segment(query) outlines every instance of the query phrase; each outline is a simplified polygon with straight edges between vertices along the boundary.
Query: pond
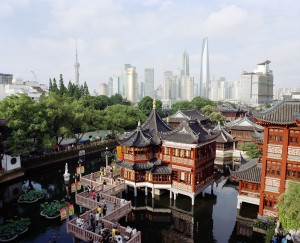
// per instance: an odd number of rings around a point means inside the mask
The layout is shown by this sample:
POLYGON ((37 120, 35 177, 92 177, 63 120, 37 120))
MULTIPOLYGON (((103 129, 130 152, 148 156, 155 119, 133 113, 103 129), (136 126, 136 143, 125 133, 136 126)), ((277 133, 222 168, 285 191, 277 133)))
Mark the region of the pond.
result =
MULTIPOLYGON (((204 196, 200 195, 197 196, 194 207, 191 206, 190 198, 180 195, 176 201, 169 199, 169 193, 167 192, 152 199, 150 192, 146 198, 143 191, 138 191, 138 197, 133 197, 133 191, 129 190, 127 194, 123 192, 123 197, 127 199, 132 200, 133 210, 127 217, 120 220, 120 223, 125 226, 128 225, 142 231, 142 243, 177 242, 253 242, 251 238, 237 235, 236 230, 237 211, 236 207, 237 203, 237 192, 236 188, 228 185, 227 178, 220 177, 218 184, 214 183, 213 192, 211 192, 211 188, 207 188, 204 196)), ((0 187, 0 224, 4 224, 5 220, 15 216, 31 218, 32 223, 26 233, 18 237, 15 242, 73 242, 73 236, 66 233, 66 222, 60 220, 60 218, 52 220, 40 216, 40 203, 51 200, 66 198, 75 205, 75 213, 74 217, 80 213, 80 207, 76 206, 74 202, 74 193, 67 192, 63 180, 63 176, 65 164, 36 171, 17 181, 0 187), (33 204, 19 204, 17 200, 24 190, 28 189, 29 187, 46 190, 46 197, 40 201, 33 204)), ((85 174, 99 170, 100 166, 105 166, 105 161, 101 159, 94 159, 85 162, 85 174)), ((77 161, 69 162, 69 171, 72 177, 75 173, 77 161)))

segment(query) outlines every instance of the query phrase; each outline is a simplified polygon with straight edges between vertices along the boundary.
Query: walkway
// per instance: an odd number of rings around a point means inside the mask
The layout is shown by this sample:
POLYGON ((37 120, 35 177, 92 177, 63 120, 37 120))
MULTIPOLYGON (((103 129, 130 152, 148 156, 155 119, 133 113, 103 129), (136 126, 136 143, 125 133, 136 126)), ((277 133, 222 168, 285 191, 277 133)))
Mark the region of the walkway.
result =
POLYGON ((90 210, 79 216, 83 221, 82 227, 76 223, 77 218, 68 221, 67 226, 67 232, 72 234, 75 237, 85 241, 93 240, 95 242, 103 242, 105 237, 110 237, 114 227, 120 234, 118 242, 137 243, 141 243, 141 232, 129 227, 125 228, 117 223, 119 219, 127 215, 132 209, 131 201, 127 201, 114 196, 125 190, 125 182, 121 180, 116 180, 106 177, 100 176, 100 172, 97 172, 81 177, 81 183, 83 187, 93 187, 97 193, 99 193, 101 200, 98 202, 91 197, 91 192, 85 191, 76 194, 76 204, 84 207, 90 209, 90 210), (107 211, 105 216, 100 217, 103 227, 99 225, 93 231, 90 225, 90 214, 96 215, 98 205, 104 206, 102 205, 107 204, 107 211))

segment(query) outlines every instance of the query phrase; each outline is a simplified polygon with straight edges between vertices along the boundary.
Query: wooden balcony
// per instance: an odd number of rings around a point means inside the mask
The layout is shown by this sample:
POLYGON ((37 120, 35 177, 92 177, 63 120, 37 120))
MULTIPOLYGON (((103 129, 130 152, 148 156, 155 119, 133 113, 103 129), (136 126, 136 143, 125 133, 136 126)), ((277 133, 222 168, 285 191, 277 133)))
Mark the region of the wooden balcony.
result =
POLYGON ((149 157, 147 155, 143 154, 124 154, 124 160, 131 161, 148 161, 149 159, 149 157))

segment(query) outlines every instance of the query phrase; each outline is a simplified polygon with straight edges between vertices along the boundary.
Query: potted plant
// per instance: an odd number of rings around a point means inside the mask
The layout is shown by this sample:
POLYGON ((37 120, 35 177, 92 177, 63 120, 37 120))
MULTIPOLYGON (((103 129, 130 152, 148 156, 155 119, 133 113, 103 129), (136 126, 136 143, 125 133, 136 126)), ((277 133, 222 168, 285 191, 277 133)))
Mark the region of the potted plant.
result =
POLYGON ((40 199, 42 199, 45 195, 45 194, 44 190, 26 190, 23 195, 20 196, 18 200, 19 203, 33 203, 39 200, 40 199))
POLYGON ((46 202, 42 204, 41 205, 41 215, 46 217, 47 218, 51 219, 56 218, 60 216, 60 209, 64 207, 65 207, 66 203, 65 199, 61 199, 63 200, 55 200, 51 202, 46 202))
POLYGON ((19 235, 27 231, 28 227, 30 224, 31 223, 29 218, 22 218, 18 219, 16 216, 15 219, 11 219, 6 221, 6 224, 0 226, 0 242, 6 242, 11 241, 18 237, 18 235, 19 235))

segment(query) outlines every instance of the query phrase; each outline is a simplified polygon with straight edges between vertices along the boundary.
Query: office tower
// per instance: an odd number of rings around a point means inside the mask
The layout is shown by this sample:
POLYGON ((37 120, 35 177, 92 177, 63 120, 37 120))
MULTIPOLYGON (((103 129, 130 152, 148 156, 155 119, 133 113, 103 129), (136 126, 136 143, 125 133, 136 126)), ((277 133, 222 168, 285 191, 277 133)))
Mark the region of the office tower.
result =
POLYGON ((77 41, 76 43, 76 59, 74 64, 75 70, 75 83, 78 87, 79 85, 79 71, 80 63, 78 61, 77 46, 77 41))
POLYGON ((107 91, 108 87, 106 83, 100 83, 99 86, 99 95, 103 95, 107 96, 108 91, 107 93, 107 91))
POLYGON ((191 101, 194 97, 194 78, 185 75, 181 77, 181 97, 180 97, 182 100, 186 100, 191 101))
POLYGON ((140 82, 138 85, 138 99, 139 101, 143 98, 145 97, 145 82, 140 82))
POLYGON ((211 81, 210 90, 210 94, 209 98, 214 101, 218 101, 228 99, 229 95, 228 94, 228 83, 224 77, 219 77, 221 78, 215 78, 212 80, 211 81))
POLYGON ((148 96, 152 98, 154 98, 154 68, 146 68, 145 71, 145 75, 144 92, 144 96, 148 96))
POLYGON ((173 75, 173 72, 169 71, 167 71, 164 73, 163 86, 163 100, 174 100, 180 98, 181 98, 181 77, 177 76, 178 75, 173 75))
POLYGON ((107 96, 110 97, 112 96, 113 92, 113 80, 110 76, 107 86, 107 96))
POLYGON ((183 53, 183 57, 182 70, 182 75, 186 75, 189 76, 189 56, 187 52, 186 51, 183 53))
POLYGON ((161 100, 163 96, 163 88, 160 84, 155 91, 155 99, 157 100, 161 100))
POLYGON ((209 96, 209 85, 210 81, 209 66, 209 61, 208 42, 208 37, 204 38, 202 46, 201 62, 200 73, 200 90, 199 95, 202 97, 208 98, 209 96))
POLYGON ((127 99, 133 103, 136 103, 138 100, 138 85, 136 69, 135 67, 130 65, 125 71, 125 89, 126 93, 125 96, 127 99))
POLYGON ((110 78, 112 78, 113 85, 112 90, 112 95, 121 94, 120 79, 120 77, 116 75, 114 75, 110 78))
POLYGON ((242 103, 251 104, 258 104, 269 103, 273 101, 273 72, 269 68, 270 61, 268 60, 258 64, 258 68, 252 72, 248 72, 244 71, 241 75, 241 77, 238 88, 239 98, 242 103))

